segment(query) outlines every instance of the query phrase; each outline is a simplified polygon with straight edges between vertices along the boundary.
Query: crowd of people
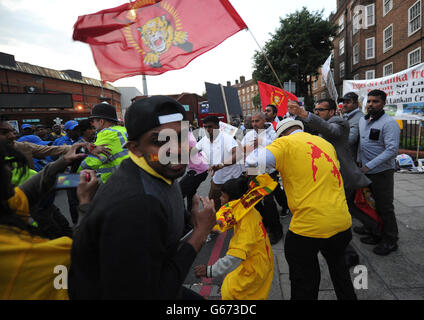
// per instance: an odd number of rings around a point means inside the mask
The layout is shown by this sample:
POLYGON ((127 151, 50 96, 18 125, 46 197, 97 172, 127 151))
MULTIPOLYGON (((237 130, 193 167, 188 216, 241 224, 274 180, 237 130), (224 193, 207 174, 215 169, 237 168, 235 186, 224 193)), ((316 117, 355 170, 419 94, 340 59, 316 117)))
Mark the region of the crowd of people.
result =
POLYGON ((267 299, 273 278, 274 258, 272 246, 283 239, 283 228, 280 217, 292 216, 284 242, 284 254, 289 266, 292 299, 317 299, 320 280, 319 251, 326 260, 338 299, 357 299, 348 268, 359 263, 359 257, 350 243, 352 236, 352 216, 364 225, 353 229, 365 244, 374 245, 374 254, 387 255, 397 249, 398 233, 393 204, 394 173, 400 130, 396 122, 384 112, 386 93, 376 90, 369 92, 366 116, 362 113, 356 93, 348 93, 342 99, 342 116, 338 115, 336 102, 330 99, 319 100, 311 113, 294 101, 289 101, 287 116, 277 117, 277 107, 271 105, 238 123, 240 133, 233 136, 220 129, 220 120, 213 115, 203 119, 203 135, 182 125, 188 119, 184 106, 167 96, 154 96, 135 101, 125 113, 125 127, 119 124, 115 107, 105 103, 95 105, 88 120, 69 120, 62 126, 53 126, 50 133, 45 126, 22 125, 20 138, 6 119, 0 119, 0 173, 1 183, 0 244, 0 299, 203 299, 200 295, 182 285, 192 267, 198 277, 225 276, 221 291, 223 299, 267 299), (226 255, 211 266, 192 266, 196 256, 212 233, 235 229, 226 255), (67 189, 72 224, 68 221, 54 204, 57 174, 79 174, 79 187, 67 189), (366 186, 372 190, 380 223, 365 214, 354 204, 357 192, 366 186), (54 287, 54 268, 59 265, 67 267, 67 290, 54 287), (197 189, 211 176, 208 197, 197 197, 197 189))

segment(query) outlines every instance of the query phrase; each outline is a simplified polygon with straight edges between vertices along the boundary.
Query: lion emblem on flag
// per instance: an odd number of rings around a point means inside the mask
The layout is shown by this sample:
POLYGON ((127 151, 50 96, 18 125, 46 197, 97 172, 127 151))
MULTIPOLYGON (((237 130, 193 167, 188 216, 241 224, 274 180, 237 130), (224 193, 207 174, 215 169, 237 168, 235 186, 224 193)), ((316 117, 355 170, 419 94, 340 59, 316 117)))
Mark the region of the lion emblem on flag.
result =
POLYGON ((167 52, 172 46, 176 46, 187 52, 191 52, 193 47, 192 43, 187 42, 188 34, 184 31, 177 31, 164 15, 162 16, 153 18, 149 20, 141 27, 137 28, 140 33, 141 38, 144 44, 150 51, 144 56, 144 63, 156 68, 161 68, 162 66, 160 62, 160 56, 167 52))
POLYGON ((270 98, 272 104, 273 104, 278 107, 279 106, 281 105, 284 100, 284 98, 283 93, 282 93, 278 91, 273 91, 270 98))

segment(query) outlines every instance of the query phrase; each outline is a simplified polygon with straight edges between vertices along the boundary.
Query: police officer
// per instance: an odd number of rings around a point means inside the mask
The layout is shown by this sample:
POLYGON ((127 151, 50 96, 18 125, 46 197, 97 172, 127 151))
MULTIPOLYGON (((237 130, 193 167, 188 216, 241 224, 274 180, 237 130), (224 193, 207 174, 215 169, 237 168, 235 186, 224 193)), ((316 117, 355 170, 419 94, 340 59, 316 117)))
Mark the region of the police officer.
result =
POLYGON ((128 150, 124 146, 128 139, 126 128, 118 125, 117 126, 118 120, 115 107, 106 103, 101 103, 94 106, 91 113, 90 120, 92 124, 95 128, 97 133, 97 137, 94 144, 98 146, 103 145, 110 149, 110 156, 97 158, 93 156, 88 155, 80 165, 78 172, 84 169, 88 169, 95 170, 97 174, 99 172, 102 183, 105 183, 122 161, 128 157, 128 150))

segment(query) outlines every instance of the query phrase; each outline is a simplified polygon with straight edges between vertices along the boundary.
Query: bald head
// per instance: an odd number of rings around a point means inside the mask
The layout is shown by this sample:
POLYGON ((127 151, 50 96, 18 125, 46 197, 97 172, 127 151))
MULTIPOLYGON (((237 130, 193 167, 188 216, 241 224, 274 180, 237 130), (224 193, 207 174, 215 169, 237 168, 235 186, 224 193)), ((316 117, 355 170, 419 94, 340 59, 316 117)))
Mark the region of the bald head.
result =
POLYGON ((266 119, 265 115, 261 112, 256 112, 252 117, 251 123, 253 128, 253 129, 257 131, 261 129, 265 129, 265 125, 266 119))

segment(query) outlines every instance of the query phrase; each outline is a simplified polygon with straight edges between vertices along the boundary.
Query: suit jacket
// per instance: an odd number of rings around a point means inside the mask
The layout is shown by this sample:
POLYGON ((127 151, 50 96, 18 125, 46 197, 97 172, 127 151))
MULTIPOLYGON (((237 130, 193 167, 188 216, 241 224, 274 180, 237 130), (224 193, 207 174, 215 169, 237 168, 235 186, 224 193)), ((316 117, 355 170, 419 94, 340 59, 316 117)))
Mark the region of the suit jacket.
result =
POLYGON ((354 160, 357 161, 357 154, 359 142, 359 121, 364 115, 360 108, 359 108, 355 110, 356 112, 352 111, 352 113, 345 115, 344 119, 348 121, 349 123, 350 129, 349 136, 348 140, 352 155, 354 160))
POLYGON ((340 171, 343 179, 345 190, 347 195, 356 190, 363 187, 368 186, 371 182, 360 170, 354 161, 348 142, 350 128, 349 127, 349 122, 338 116, 334 116, 327 121, 314 114, 310 113, 306 120, 302 119, 307 125, 307 126, 313 130, 317 130, 320 136, 332 144, 335 148, 340 165, 340 171))

